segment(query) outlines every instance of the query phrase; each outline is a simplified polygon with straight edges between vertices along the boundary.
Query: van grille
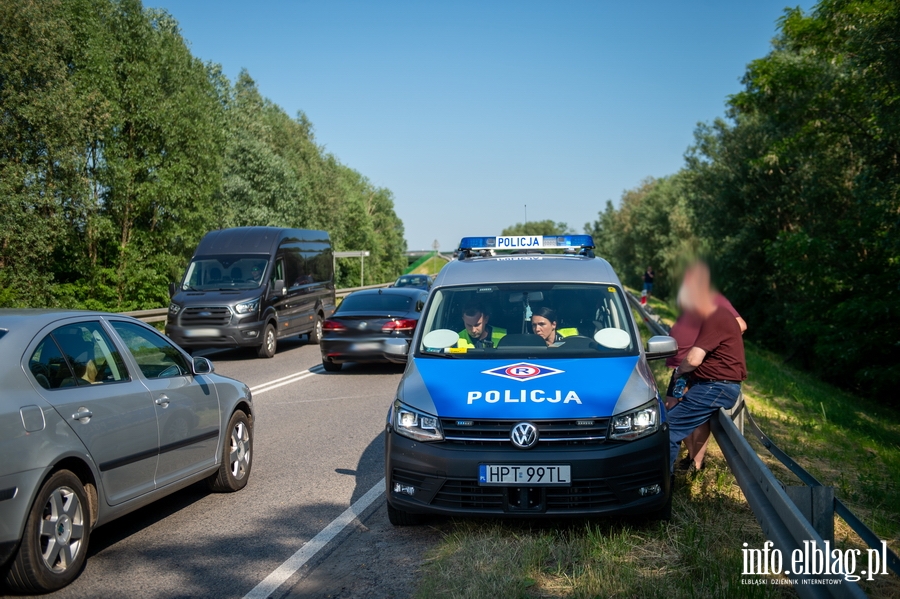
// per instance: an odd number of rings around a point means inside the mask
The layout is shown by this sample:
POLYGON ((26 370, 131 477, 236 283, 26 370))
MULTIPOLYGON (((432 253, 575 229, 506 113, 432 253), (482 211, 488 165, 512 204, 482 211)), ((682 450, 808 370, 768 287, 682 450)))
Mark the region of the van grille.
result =
POLYGON ((504 503, 504 489, 500 487, 479 486, 476 480, 448 479, 434 497, 432 501, 432 505, 449 508, 487 510, 493 509, 502 510, 504 503))
MULTIPOLYGON (((589 425, 578 423, 585 421, 567 420, 529 420, 539 431, 539 445, 562 445, 566 446, 581 445, 596 445, 605 441, 609 422, 608 418, 584 419, 590 421, 589 425)), ((520 421, 500 420, 469 420, 442 418, 441 422, 446 441, 450 443, 469 445, 487 445, 510 444, 510 434, 512 427, 520 421)))
POLYGON ((181 325, 186 326, 198 325, 219 326, 224 326, 230 323, 232 314, 230 310, 227 306, 216 306, 214 307, 188 307, 183 310, 181 314, 181 325))

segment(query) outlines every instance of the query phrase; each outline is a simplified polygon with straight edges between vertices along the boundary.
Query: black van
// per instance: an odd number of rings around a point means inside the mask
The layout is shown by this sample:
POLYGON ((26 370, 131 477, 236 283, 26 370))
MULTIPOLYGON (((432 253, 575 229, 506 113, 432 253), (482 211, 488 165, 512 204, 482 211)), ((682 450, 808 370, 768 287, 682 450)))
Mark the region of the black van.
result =
POLYGON ((308 333, 310 342, 319 343, 322 323, 335 309, 333 254, 329 235, 326 231, 259 227, 240 227, 209 232, 202 239, 179 286, 172 286, 166 334, 185 349, 216 347, 257 347, 259 357, 274 357, 278 338, 308 333))

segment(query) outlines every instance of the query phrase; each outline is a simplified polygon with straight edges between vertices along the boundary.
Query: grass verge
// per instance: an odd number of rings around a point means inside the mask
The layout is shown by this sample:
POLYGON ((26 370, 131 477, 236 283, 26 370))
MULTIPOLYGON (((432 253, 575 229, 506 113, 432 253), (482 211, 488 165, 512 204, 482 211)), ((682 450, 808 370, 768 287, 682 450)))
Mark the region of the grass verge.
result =
MULTIPOLYGON (((616 518, 546 522, 461 519, 436 521, 432 524, 443 533, 442 541, 430 551, 416 596, 422 599, 440 598, 495 599, 511 597, 580 598, 607 597, 794 597, 796 593, 788 586, 742 584, 742 543, 757 549, 766 540, 717 446, 711 439, 706 468, 691 479, 679 474, 673 499, 673 520, 665 523, 616 518)), ((874 402, 851 396, 781 363, 780 357, 746 344, 749 378, 743 392, 759 424, 782 448, 822 481, 836 487, 836 493, 896 551, 900 545, 900 501, 896 482, 900 479, 900 415, 874 402)), ((891 575, 860 583, 870 597, 900 597, 900 582, 891 575)), ((843 548, 863 548, 861 541, 840 520, 836 524, 836 543, 843 548)), ((797 484, 789 473, 775 463, 761 447, 756 449, 785 484, 797 484)), ((671 324, 675 310, 652 299, 653 309, 671 324)), ((663 362, 653 362, 653 369, 660 387, 668 381, 663 362)))

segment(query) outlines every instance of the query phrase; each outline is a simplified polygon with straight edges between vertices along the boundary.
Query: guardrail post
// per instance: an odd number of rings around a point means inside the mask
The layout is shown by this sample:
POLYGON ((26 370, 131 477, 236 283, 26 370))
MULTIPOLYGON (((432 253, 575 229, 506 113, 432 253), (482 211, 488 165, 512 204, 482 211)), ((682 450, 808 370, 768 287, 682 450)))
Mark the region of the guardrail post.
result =
POLYGON ((834 487, 818 486, 813 487, 805 486, 785 486, 785 491, 788 496, 821 537, 825 540, 834 543, 834 487))

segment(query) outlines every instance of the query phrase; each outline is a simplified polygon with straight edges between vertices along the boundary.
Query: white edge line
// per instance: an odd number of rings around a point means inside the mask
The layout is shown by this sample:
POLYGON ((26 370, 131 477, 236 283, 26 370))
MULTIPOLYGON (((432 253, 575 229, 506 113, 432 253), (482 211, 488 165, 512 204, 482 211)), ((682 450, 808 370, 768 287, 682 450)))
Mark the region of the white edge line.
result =
POLYGON ((271 381, 265 382, 250 388, 252 392, 255 388, 256 389, 268 386, 271 384, 286 380, 294 377, 303 375, 312 372, 315 368, 317 372, 322 366, 316 365, 311 368, 288 375, 271 381))
POLYGON ((242 599, 266 599, 324 547, 361 513, 383 494, 384 490, 385 479, 383 477, 379 482, 304 545, 249 592, 242 599))
POLYGON ((279 387, 299 381, 313 375, 322 373, 320 369, 312 370, 313 369, 279 379, 250 388, 251 393, 257 395, 279 387))

